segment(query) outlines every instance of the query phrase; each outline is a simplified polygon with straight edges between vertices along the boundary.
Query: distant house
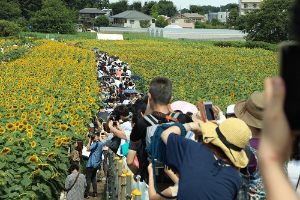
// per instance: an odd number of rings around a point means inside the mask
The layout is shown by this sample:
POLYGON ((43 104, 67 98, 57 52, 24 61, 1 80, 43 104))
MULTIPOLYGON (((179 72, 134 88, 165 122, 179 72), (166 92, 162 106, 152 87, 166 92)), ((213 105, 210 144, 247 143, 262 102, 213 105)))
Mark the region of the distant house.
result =
POLYGON ((205 16, 201 15, 197 13, 185 13, 183 14, 179 14, 169 19, 169 24, 172 25, 177 25, 183 28, 195 29, 195 22, 199 21, 201 22, 205 22, 205 16))
POLYGON ((141 28, 140 24, 140 20, 149 20, 151 25, 150 27, 153 28, 155 28, 155 18, 152 17, 138 11, 132 10, 127 10, 129 11, 125 11, 116 15, 111 16, 112 19, 113 17, 113 21, 112 26, 119 27, 139 28, 141 28))
POLYGON ((79 11, 79 18, 83 16, 84 15, 90 15, 91 18, 94 19, 101 15, 107 15, 107 11, 103 11, 96 8, 85 8, 79 11))
POLYGON ((245 15, 256 9, 259 9, 259 7, 261 3, 264 0, 239 0, 239 15, 245 15))

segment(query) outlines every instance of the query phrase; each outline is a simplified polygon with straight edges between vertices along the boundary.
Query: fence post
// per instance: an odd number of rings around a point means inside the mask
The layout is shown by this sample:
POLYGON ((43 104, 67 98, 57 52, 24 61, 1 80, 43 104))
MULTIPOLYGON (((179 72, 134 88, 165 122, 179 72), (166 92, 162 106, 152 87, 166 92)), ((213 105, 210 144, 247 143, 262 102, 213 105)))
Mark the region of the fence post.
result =
POLYGON ((127 197, 125 198, 131 199, 132 189, 132 183, 131 185, 132 181, 132 174, 130 173, 126 173, 126 191, 127 197))
POLYGON ((118 162, 120 159, 120 158, 116 156, 114 159, 113 175, 113 180, 112 195, 112 199, 115 200, 117 195, 118 178, 118 162))
POLYGON ((126 174, 123 173, 121 176, 121 193, 120 197, 122 197, 119 199, 124 200, 125 200, 126 194, 126 174))
POLYGON ((122 160, 119 160, 118 163, 117 178, 117 190, 118 200, 122 199, 121 198, 121 183, 122 167, 122 160))

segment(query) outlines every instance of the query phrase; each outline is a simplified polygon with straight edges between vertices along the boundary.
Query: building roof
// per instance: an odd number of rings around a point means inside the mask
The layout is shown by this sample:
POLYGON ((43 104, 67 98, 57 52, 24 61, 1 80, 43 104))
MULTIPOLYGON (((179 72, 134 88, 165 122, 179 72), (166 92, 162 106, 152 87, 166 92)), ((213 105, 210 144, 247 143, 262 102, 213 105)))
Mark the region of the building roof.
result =
POLYGON ((100 9, 94 8, 85 8, 79 11, 80 14, 106 14, 107 12, 99 10, 100 9))
POLYGON ((121 13, 111 16, 111 18, 115 18, 132 19, 139 19, 143 20, 150 19, 148 20, 154 19, 154 18, 138 11, 132 10, 127 10, 129 11, 125 11, 121 13))
POLYGON ((206 17, 197 13, 183 13, 185 14, 181 14, 189 18, 204 18, 206 17))

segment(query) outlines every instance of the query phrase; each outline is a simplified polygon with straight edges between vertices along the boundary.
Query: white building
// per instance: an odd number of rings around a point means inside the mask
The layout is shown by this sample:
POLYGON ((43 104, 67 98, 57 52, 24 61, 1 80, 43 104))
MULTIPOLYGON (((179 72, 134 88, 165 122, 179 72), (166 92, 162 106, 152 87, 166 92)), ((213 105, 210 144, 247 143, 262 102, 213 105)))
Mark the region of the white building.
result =
POLYGON ((231 12, 227 11, 229 12, 218 12, 218 20, 222 22, 222 23, 226 23, 229 18, 229 13, 231 12))
POLYGON ((112 19, 113 17, 113 21, 112 26, 117 27, 138 28, 141 28, 140 23, 141 20, 149 20, 151 29, 152 28, 155 28, 155 18, 152 17, 138 11, 132 10, 127 10, 129 11, 125 11, 116 15, 111 16, 112 19))
POLYGON ((245 15, 256 9, 258 9, 260 5, 263 0, 239 0, 239 15, 245 15))

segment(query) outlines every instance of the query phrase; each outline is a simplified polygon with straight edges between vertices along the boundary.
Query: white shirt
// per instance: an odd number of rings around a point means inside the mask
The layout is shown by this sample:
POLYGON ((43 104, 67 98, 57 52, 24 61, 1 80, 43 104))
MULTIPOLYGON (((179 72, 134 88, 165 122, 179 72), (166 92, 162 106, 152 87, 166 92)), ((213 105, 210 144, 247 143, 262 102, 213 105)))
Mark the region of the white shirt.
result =
MULTIPOLYGON (((290 181, 291 182, 294 189, 296 189, 296 186, 299 178, 300 172, 300 161, 296 160, 293 160, 289 161, 287 169, 288 175, 288 177, 290 181)), ((297 190, 297 193, 299 197, 300 195, 300 185, 299 183, 297 190)))
POLYGON ((130 139, 131 129, 132 131, 131 123, 130 121, 127 121, 125 122, 120 125, 121 129, 125 131, 125 133, 127 140, 121 139, 120 145, 118 149, 117 154, 118 155, 122 156, 121 151, 121 146, 127 142, 131 141, 130 140, 130 139))

